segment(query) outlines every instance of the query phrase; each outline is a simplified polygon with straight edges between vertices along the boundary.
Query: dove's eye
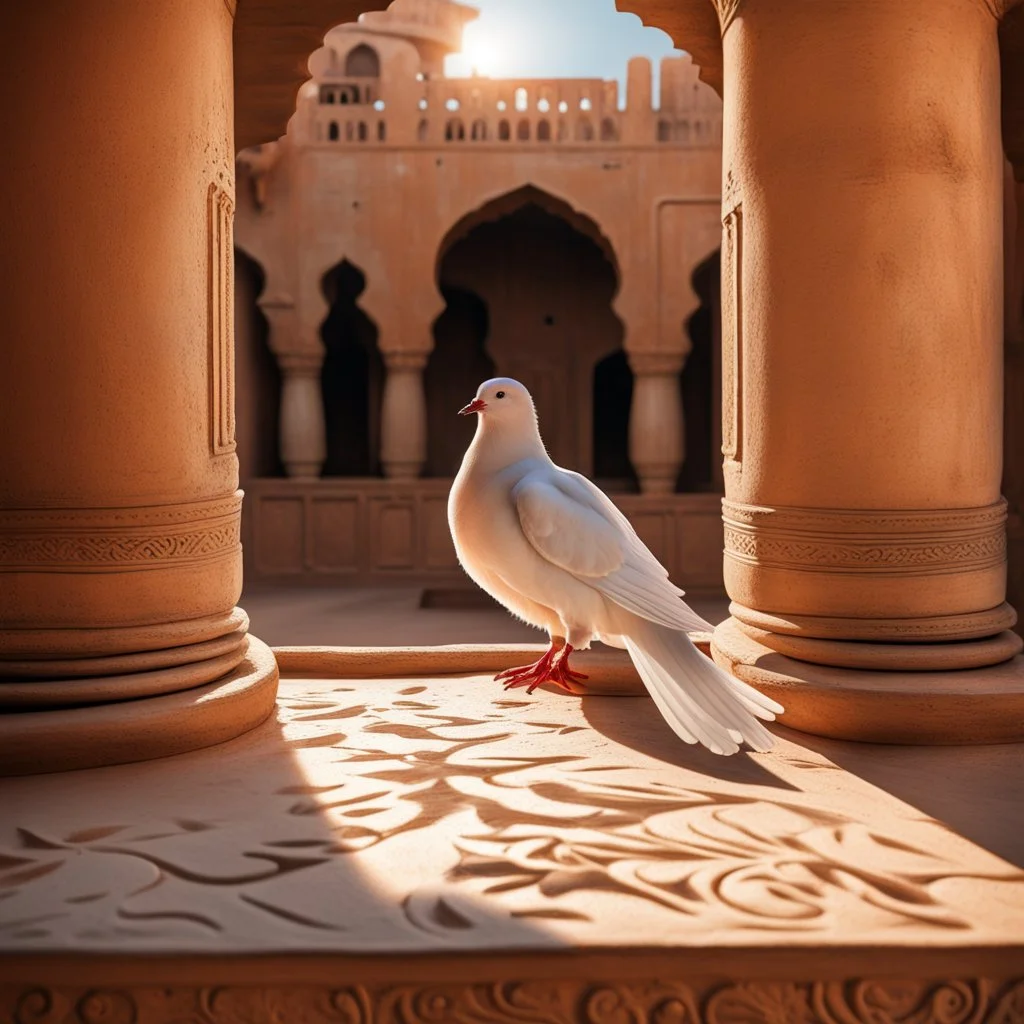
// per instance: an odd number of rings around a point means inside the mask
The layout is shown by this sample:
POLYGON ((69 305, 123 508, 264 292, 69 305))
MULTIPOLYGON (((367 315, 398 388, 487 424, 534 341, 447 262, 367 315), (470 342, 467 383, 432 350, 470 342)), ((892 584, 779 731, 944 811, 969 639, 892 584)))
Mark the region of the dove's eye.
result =
POLYGON ((498 400, 504 398, 506 393, 503 391, 498 391, 495 396, 498 400))

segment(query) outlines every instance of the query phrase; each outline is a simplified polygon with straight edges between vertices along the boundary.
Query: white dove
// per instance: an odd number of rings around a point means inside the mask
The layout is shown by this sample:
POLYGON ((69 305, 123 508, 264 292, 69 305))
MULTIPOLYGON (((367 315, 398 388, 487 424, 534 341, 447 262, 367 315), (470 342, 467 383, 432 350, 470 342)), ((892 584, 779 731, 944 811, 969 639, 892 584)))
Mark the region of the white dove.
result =
POLYGON ((546 681, 573 692, 570 683, 587 677, 569 668, 571 651, 588 648, 593 639, 628 650, 639 675, 669 726, 686 743, 700 742, 716 754, 734 754, 743 740, 759 752, 770 748, 774 739, 758 719, 773 720, 784 708, 704 657, 687 638, 687 630, 708 630, 712 627, 681 600, 683 594, 611 500, 586 477, 553 464, 540 436, 534 403, 526 387, 511 378, 495 378, 482 383, 475 397, 459 414, 478 414, 477 429, 451 490, 448 506, 449 524, 459 561, 471 579, 514 614, 550 635, 550 648, 535 664, 507 670, 494 677, 510 687, 527 686, 527 694, 546 681))

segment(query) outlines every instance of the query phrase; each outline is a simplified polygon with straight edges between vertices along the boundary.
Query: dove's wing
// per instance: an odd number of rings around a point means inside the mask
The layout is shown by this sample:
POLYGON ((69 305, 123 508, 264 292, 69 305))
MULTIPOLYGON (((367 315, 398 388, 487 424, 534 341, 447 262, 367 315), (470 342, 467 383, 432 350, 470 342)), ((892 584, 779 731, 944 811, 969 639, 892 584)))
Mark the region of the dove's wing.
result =
POLYGON ((667 571, 641 541, 626 518, 598 488, 584 477, 557 468, 529 473, 513 488, 512 495, 525 537, 542 557, 591 586, 624 609, 660 625, 683 630, 710 630, 710 625, 679 599, 684 593, 670 582, 667 571))

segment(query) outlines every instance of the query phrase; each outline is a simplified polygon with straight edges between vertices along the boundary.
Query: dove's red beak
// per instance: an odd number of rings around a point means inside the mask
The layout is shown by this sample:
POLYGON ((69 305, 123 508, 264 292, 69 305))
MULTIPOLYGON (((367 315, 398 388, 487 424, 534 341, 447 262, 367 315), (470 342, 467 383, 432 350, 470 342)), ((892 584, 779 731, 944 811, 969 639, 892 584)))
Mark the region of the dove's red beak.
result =
POLYGON ((482 412, 486 407, 486 403, 481 399, 477 398, 459 410, 459 415, 469 415, 475 413, 482 412))

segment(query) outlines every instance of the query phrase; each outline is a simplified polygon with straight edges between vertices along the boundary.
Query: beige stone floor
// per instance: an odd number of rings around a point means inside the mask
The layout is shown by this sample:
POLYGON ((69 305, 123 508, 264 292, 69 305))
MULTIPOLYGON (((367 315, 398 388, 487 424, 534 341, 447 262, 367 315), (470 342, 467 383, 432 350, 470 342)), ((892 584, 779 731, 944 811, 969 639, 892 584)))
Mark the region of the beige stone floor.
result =
MULTIPOLYGON (((260 584, 245 588, 240 604, 250 616, 250 631, 271 646, 408 646, 471 643, 539 643, 545 639, 540 632, 519 622, 497 605, 487 606, 482 599, 478 608, 420 608, 423 588, 403 586, 382 587, 314 587, 260 584)), ((726 597, 694 596, 690 604, 714 625, 728 616, 726 597)), ((468 586, 465 591, 467 601, 473 600, 474 593, 468 586)))
MULTIPOLYGON (((952 748, 879 746, 820 739, 775 724, 776 749, 721 758, 678 742, 646 695, 504 693, 486 672, 365 678, 315 670, 284 673, 275 713, 251 733, 219 746, 136 764, 0 780, 0 1020, 39 1024, 252 1024, 259 1021, 379 1024, 572 1024, 621 1021, 735 1024, 1017 1024, 1024 1012, 1024 745, 952 748)), ((512 642, 538 639, 496 609, 421 609, 415 589, 266 589, 245 595, 255 631, 277 646, 512 642)), ((725 603, 695 603, 710 620, 722 616, 725 603)))

